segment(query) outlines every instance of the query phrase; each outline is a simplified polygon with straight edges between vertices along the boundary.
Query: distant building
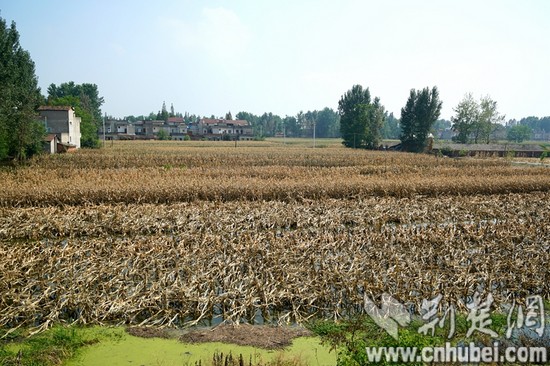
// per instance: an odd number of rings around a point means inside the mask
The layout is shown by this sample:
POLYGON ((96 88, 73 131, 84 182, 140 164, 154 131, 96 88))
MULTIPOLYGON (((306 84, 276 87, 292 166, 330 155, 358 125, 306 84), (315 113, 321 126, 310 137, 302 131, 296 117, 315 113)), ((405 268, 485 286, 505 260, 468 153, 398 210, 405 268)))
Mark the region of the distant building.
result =
MULTIPOLYGON (((120 120, 113 119, 105 121, 105 138, 109 140, 114 139, 126 139, 134 137, 136 133, 135 129, 135 125, 130 122, 126 120, 120 120)), ((104 134, 103 131, 103 126, 101 126, 99 130, 99 138, 102 139, 104 134)))
POLYGON ((81 135, 80 130, 81 118, 76 116, 73 108, 69 106, 42 106, 37 109, 49 135, 54 133, 61 144, 67 145, 67 150, 74 148, 80 148, 80 143, 81 135))
POLYGON ((253 127, 245 120, 209 119, 205 118, 198 121, 196 130, 198 135, 213 140, 221 140, 225 139, 236 140, 253 140, 253 127))

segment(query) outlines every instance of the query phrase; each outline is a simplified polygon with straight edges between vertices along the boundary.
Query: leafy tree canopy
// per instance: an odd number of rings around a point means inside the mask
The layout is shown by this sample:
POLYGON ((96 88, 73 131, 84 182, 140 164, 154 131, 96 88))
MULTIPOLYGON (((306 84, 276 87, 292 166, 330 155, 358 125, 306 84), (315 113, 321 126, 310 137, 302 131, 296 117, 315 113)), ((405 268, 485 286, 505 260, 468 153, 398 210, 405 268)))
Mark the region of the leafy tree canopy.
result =
POLYGON ((343 139, 343 143, 346 147, 375 149, 379 146, 381 139, 381 129, 383 125, 385 116, 384 108, 381 104, 379 98, 375 98, 373 102, 368 88, 363 89, 362 85, 354 85, 351 89, 346 92, 341 98, 338 104, 338 110, 340 117, 340 132, 343 139))
POLYGON ((442 106, 442 102, 439 99, 439 93, 437 87, 434 86, 431 90, 427 87, 419 91, 412 89, 406 104, 401 110, 401 134, 400 138, 404 151, 417 152, 423 152, 426 146, 428 136, 432 127, 439 117, 442 106))
POLYGON ((0 18, 0 159, 5 159, 9 157, 21 160, 41 151, 42 139, 45 133, 44 125, 37 121, 36 109, 43 101, 35 72, 35 67, 29 53, 20 46, 19 35, 14 22, 8 27, 4 19, 0 18))

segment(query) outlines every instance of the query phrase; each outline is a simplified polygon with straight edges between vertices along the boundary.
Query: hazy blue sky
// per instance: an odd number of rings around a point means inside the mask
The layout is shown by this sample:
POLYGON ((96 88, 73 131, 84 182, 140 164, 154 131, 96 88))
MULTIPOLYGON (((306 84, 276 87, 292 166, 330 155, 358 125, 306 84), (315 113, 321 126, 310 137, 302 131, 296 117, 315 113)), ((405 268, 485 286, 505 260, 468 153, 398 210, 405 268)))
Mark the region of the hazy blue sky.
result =
POLYGON ((157 112, 165 100, 168 107, 173 103, 176 111, 220 116, 228 112, 248 111, 257 114, 271 112, 283 116, 326 107, 336 109, 339 97, 356 83, 370 88, 371 94, 380 97, 383 105, 398 117, 411 89, 437 85, 443 102, 442 118, 450 118, 454 108, 468 91, 477 96, 489 95, 498 102, 500 111, 508 118, 550 115, 550 0, 428 0, 328 1, 276 0, 135 1, 100 0, 92 1, 0 0, 0 16, 10 22, 14 19, 21 37, 21 45, 31 53, 44 95, 49 84, 71 81, 96 83, 105 99, 103 111, 116 117, 157 112))

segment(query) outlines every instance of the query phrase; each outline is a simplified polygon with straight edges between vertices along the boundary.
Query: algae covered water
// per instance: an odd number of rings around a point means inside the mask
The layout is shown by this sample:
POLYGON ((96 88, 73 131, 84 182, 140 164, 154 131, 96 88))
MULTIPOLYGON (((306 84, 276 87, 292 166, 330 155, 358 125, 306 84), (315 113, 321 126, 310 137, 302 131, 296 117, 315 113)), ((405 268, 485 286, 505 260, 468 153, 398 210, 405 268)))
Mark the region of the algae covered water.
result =
POLYGON ((64 365, 69 366, 97 366, 101 365, 120 366, 136 365, 151 366, 194 365, 200 361, 202 365, 209 365, 212 361, 214 354, 232 354, 236 360, 242 354, 245 364, 264 364, 279 359, 290 361, 297 364, 314 365, 336 365, 336 352, 330 352, 329 347, 322 345, 318 337, 300 337, 294 339, 291 346, 280 350, 268 350, 254 347, 215 342, 201 343, 183 343, 177 339, 149 338, 144 338, 133 336, 127 333, 123 327, 94 327, 82 329, 83 337, 100 341, 84 348, 79 351, 78 355, 64 365))

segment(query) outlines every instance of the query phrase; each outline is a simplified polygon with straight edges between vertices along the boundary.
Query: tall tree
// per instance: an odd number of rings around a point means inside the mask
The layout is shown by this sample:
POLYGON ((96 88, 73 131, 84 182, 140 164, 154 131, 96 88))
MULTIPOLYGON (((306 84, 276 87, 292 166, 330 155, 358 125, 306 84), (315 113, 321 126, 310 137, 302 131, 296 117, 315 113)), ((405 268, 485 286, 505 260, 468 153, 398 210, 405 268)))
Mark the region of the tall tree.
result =
POLYGON ((20 160, 40 151, 42 139, 46 129, 36 119, 36 108, 43 102, 35 72, 34 64, 28 52, 22 48, 19 42, 19 34, 13 21, 9 28, 4 19, 0 18, 0 159, 12 157, 20 160))
POLYGON ((427 143, 427 138, 433 125, 439 117, 442 106, 442 102, 439 99, 439 93, 435 85, 431 90, 427 87, 419 91, 412 89, 406 104, 401 110, 401 134, 400 138, 402 143, 403 150, 413 152, 423 152, 427 143))
POLYGON ((341 98, 338 104, 338 110, 340 117, 340 131, 343 139, 343 143, 346 147, 359 148, 367 148, 372 149, 378 147, 381 139, 381 129, 384 119, 384 108, 380 103, 379 97, 372 101, 369 88, 363 89, 362 85, 354 85, 351 89, 346 92, 341 98))

